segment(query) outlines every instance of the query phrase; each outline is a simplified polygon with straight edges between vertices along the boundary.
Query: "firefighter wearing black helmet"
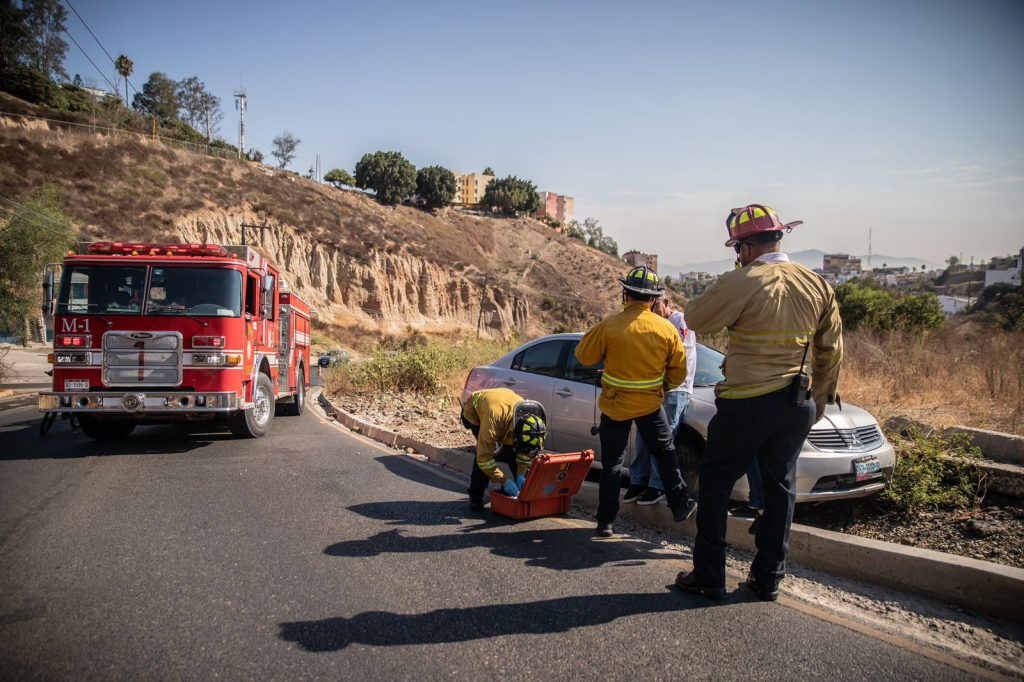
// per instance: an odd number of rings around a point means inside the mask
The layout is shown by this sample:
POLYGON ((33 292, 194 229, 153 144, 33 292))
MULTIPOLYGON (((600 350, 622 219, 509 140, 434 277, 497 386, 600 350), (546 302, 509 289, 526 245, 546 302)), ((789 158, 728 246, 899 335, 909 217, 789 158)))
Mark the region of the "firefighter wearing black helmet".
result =
POLYGON ((662 406, 665 390, 677 387, 685 380, 687 358, 678 332, 672 324, 650 310, 652 302, 664 293, 656 273, 648 267, 635 267, 621 280, 624 310, 605 319, 585 334, 575 350, 576 358, 585 365, 605 364, 601 379, 602 392, 598 404, 602 414, 599 428, 602 466, 600 485, 597 534, 606 537, 613 535, 612 524, 618 513, 621 482, 621 465, 633 422, 656 461, 665 486, 669 506, 676 521, 683 521, 692 514, 696 503, 686 495, 686 487, 680 474, 672 433, 662 406))

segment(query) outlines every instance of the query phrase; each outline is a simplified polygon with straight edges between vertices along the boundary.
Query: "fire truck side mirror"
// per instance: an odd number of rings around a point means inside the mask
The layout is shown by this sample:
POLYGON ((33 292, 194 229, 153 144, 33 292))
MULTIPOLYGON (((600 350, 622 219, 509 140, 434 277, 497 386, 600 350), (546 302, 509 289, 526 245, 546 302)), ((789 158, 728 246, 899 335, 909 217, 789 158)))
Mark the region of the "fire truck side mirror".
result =
POLYGON ((45 273, 42 285, 43 289, 43 300, 42 311, 44 315, 48 317, 53 315, 54 307, 54 284, 55 282, 54 271, 48 269, 45 273))
POLYGON ((261 311, 263 319, 273 320, 274 288, 274 277, 271 275, 264 275, 262 280, 263 290, 261 311))

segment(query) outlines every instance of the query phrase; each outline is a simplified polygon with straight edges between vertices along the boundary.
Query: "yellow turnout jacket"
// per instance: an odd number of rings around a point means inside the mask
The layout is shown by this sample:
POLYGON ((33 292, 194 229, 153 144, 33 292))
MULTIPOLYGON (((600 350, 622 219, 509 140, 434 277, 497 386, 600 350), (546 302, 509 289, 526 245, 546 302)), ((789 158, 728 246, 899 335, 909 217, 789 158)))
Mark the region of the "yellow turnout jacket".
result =
MULTIPOLYGON (((501 484, 506 476, 498 467, 494 455, 499 445, 513 445, 515 406, 523 400, 518 394, 506 388, 495 388, 477 391, 472 394, 463 407, 463 416, 471 423, 480 426, 476 452, 477 464, 481 471, 493 482, 501 484)), ((517 476, 526 473, 532 461, 531 455, 517 455, 517 476)))
POLYGON ((690 301, 686 310, 686 322, 698 334, 712 334, 726 327, 729 332, 729 344, 723 368, 726 378, 719 396, 725 398, 745 398, 763 395, 788 386, 799 370, 805 347, 812 343, 806 365, 811 368, 813 397, 819 408, 836 396, 842 352, 842 324, 833 290, 819 275, 780 254, 772 261, 757 260, 746 266, 723 275, 705 293, 690 301))
POLYGON ((679 332, 669 321, 652 312, 648 303, 634 301, 627 304, 622 311, 605 319, 585 334, 576 348, 575 355, 579 362, 585 365, 595 365, 604 359, 604 371, 602 375, 602 391, 597 404, 601 412, 616 421, 623 421, 652 413, 661 406, 665 390, 677 387, 685 380, 687 360, 679 332))

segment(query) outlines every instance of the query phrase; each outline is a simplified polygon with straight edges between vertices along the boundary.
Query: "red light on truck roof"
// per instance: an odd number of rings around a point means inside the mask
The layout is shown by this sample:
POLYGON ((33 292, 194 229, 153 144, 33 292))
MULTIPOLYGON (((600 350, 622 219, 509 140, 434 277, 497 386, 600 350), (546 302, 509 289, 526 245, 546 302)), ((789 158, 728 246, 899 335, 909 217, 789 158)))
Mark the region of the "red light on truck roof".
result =
POLYGON ((162 252, 166 255, 191 256, 210 256, 225 257, 229 254, 223 246, 216 244, 164 244, 113 242, 95 242, 88 245, 88 251, 93 254, 114 255, 136 255, 140 253, 152 255, 162 252))

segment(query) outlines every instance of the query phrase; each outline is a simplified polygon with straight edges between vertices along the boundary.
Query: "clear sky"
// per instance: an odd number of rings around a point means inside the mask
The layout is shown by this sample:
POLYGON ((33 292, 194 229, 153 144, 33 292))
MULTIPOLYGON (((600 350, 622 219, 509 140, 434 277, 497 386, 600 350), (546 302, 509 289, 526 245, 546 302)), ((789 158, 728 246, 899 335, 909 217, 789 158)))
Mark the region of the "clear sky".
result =
MULTIPOLYGON (((982 259, 1024 247, 1024 7, 1020 0, 931 0, 648 2, 598 1, 350 2, 70 0, 111 55, 127 54, 136 64, 131 83, 140 89, 150 73, 158 70, 177 80, 196 75, 223 100, 222 137, 237 144, 237 118, 231 93, 243 86, 248 94, 245 144, 269 154, 273 137, 288 130, 302 141, 291 168, 304 174, 319 153, 323 169, 352 169, 364 152, 398 150, 418 167, 438 164, 468 173, 492 166, 498 174, 529 178, 540 188, 576 197, 576 218, 596 217, 623 250, 658 252, 662 262, 680 264, 726 257, 724 218, 731 207, 757 202, 773 206, 785 221, 805 220, 784 243, 786 248, 867 253, 869 227, 873 227, 873 253, 941 261, 951 254, 982 259)), ((115 69, 72 11, 68 30, 113 82, 115 69)), ((104 86, 100 74, 70 41, 66 70, 104 86)))

